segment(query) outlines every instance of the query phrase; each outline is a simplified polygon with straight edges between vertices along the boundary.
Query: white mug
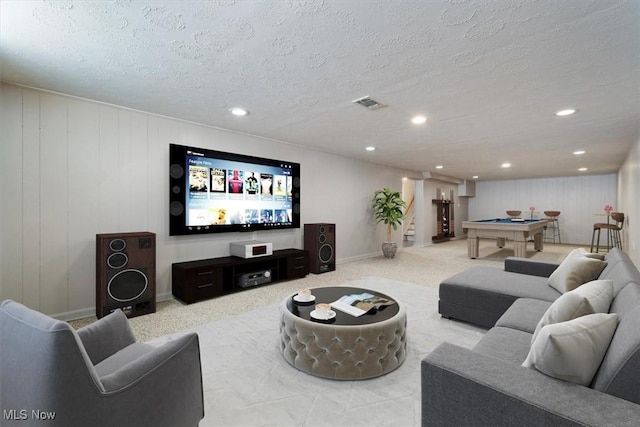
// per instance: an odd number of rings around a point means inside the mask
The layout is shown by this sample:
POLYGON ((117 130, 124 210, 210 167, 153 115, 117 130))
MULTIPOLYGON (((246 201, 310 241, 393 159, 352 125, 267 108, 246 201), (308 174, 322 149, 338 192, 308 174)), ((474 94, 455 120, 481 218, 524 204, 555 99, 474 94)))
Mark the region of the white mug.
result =
POLYGON ((315 309, 316 317, 324 319, 328 319, 330 315, 331 308, 329 304, 325 303, 320 303, 315 306, 315 309))
POLYGON ((308 289, 299 289, 297 293, 298 299, 301 301, 307 301, 311 300, 311 291, 308 289))

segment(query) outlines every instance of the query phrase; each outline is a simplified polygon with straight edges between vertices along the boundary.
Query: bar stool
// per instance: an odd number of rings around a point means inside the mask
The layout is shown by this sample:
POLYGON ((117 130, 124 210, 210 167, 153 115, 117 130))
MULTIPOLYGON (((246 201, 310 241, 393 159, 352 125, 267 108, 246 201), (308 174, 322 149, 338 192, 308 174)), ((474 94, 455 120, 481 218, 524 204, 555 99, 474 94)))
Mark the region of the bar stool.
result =
POLYGON ((617 224, 603 223, 598 223, 594 224, 593 229, 591 247, 590 252, 593 252, 593 249, 596 232, 597 231, 598 236, 596 246, 596 253, 599 253, 600 241, 600 234, 602 229, 607 230, 607 243, 612 245, 606 247, 609 249, 614 246, 622 249, 621 232, 624 222, 624 213, 618 212, 612 212, 609 216, 615 220, 617 224))
POLYGON ((560 245, 561 241, 560 233, 558 217, 561 213, 561 211, 544 211, 545 218, 543 219, 547 220, 547 224, 545 228, 545 237, 544 241, 546 242, 549 241, 555 244, 556 236, 560 245), (551 236, 547 236, 549 231, 551 232, 551 236))
POLYGON ((520 210, 507 210, 506 213, 510 218, 520 218, 521 212, 520 210))

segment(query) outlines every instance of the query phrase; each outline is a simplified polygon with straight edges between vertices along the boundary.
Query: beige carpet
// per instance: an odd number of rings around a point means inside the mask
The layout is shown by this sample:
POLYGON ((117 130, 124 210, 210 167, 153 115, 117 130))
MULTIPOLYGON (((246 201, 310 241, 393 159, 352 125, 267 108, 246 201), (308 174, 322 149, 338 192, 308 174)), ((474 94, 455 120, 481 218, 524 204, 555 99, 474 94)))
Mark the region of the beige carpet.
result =
MULTIPOLYGON (((513 242, 507 242, 507 247, 502 249, 495 247, 495 240, 480 240, 480 258, 473 260, 468 258, 466 240, 456 240, 425 247, 411 247, 400 250, 394 259, 386 259, 382 256, 338 264, 336 271, 317 275, 311 274, 301 279, 264 286, 189 305, 173 300, 158 303, 156 313, 130 319, 133 328, 137 338, 142 341, 163 335, 193 328, 213 321, 278 302, 298 289, 340 285, 350 281, 373 276, 429 287, 437 288, 442 280, 473 265, 491 265, 502 268, 505 257, 513 256, 513 242)), ((528 256, 533 259, 554 262, 560 262, 576 246, 568 245, 546 244, 542 252, 535 252, 530 242, 528 256)), ((70 322, 76 328, 80 327, 95 321, 95 316, 70 322)), ((337 247, 338 258, 341 249, 337 247)))

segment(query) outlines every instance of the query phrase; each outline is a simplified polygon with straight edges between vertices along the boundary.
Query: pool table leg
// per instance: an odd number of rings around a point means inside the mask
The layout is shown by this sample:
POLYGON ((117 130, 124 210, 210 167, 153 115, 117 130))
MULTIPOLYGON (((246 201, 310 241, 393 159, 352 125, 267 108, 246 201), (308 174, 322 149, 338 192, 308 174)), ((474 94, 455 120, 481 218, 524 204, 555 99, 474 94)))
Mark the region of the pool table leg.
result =
POLYGON ((528 233, 515 233, 514 240, 514 257, 527 258, 527 252, 526 248, 528 237, 528 233))
POLYGON ((543 249, 543 244, 544 240, 543 237, 543 233, 538 233, 534 235, 534 246, 535 250, 540 251, 544 250, 543 249))
POLYGON ((479 237, 475 236, 471 236, 472 232, 471 234, 470 232, 467 238, 468 248, 468 257, 472 259, 476 259, 479 255, 479 237))
POLYGON ((514 244, 514 253, 515 257, 526 258, 527 256, 526 245, 527 241, 515 241, 514 244))

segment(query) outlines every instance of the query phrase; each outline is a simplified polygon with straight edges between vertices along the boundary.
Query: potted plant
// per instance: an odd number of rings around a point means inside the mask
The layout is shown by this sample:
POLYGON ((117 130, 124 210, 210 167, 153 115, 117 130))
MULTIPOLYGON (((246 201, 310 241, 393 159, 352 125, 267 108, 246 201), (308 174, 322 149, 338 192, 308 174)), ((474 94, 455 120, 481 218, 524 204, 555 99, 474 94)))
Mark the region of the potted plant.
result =
POLYGON ((402 199, 400 193, 385 187, 380 190, 375 190, 372 205, 375 217, 378 223, 384 222, 387 226, 387 241, 382 243, 382 249, 383 253, 386 258, 393 258, 397 250, 397 244, 391 240, 391 229, 397 230, 398 225, 400 225, 404 215, 403 209, 406 205, 402 199))

